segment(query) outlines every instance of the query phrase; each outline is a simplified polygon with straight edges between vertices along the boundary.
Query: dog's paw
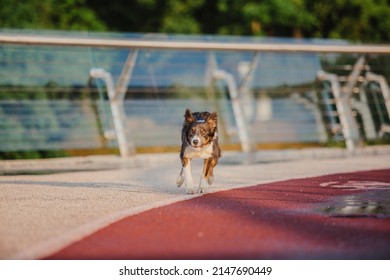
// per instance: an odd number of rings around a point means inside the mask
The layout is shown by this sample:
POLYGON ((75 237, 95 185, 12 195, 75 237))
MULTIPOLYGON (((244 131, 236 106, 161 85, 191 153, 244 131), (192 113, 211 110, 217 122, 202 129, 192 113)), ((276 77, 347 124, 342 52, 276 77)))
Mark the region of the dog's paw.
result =
POLYGON ((198 189, 198 193, 205 193, 205 189, 206 187, 209 183, 208 184, 208 179, 202 176, 200 180, 199 186, 198 189))
POLYGON ((214 177, 213 176, 209 176, 207 179, 207 181, 209 185, 213 184, 214 180, 214 177))
POLYGON ((206 188, 204 187, 199 187, 197 193, 204 194, 206 193, 206 188))
POLYGON ((181 187, 184 182, 185 178, 183 175, 179 175, 176 181, 176 183, 177 187, 181 187))
POLYGON ((196 194, 197 193, 195 189, 193 188, 187 188, 187 194, 196 194))

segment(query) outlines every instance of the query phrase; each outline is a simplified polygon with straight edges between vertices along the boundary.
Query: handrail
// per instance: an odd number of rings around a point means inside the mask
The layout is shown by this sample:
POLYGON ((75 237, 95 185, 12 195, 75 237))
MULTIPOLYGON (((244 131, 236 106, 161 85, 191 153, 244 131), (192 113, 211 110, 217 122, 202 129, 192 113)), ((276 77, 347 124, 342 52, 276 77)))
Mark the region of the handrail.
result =
POLYGON ((252 43, 211 42, 181 41, 155 41, 128 39, 111 39, 93 38, 48 36, 36 35, 28 35, 0 34, 0 44, 36 45, 66 46, 83 47, 101 47, 124 48, 170 49, 191 50, 196 50, 235 51, 256 51, 279 52, 309 52, 332 53, 353 53, 390 54, 390 45, 371 45, 367 44, 355 45, 330 45, 310 44, 252 43))

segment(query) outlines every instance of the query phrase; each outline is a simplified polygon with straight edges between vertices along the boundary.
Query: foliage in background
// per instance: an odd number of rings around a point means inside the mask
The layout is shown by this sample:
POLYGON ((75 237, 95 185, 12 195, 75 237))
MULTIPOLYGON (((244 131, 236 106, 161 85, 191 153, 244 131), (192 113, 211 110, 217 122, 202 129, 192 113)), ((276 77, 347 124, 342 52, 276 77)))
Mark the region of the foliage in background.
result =
POLYGON ((390 42, 390 0, 337 0, 333 1, 323 0, 217 0, 210 1, 204 0, 135 0, 131 1, 113 0, 108 2, 103 0, 0 0, 0 28, 58 29, 63 30, 116 31, 126 32, 159 33, 244 35, 265 36, 292 37, 339 38, 365 42, 390 42))
POLYGON ((299 37, 334 38, 339 38, 365 42, 390 42, 390 4, 388 0, 338 0, 334 1, 322 0, 248 0, 215 0, 211 1, 203 0, 137 0, 127 3, 120 0, 111 0, 109 5, 104 0, 86 0, 86 4, 95 11, 97 16, 104 21, 110 30, 130 32, 153 32, 195 34, 212 34, 299 37))
POLYGON ((98 18, 94 10, 87 6, 85 0, 25 0, 21 1, 13 0, 0 0, 0 28, 15 28, 38 29, 80 30, 89 30, 102 31, 107 30, 105 23, 98 18))
POLYGON ((316 16, 317 21, 316 26, 309 35, 313 37, 350 39, 355 41, 378 42, 390 42, 390 2, 387 0, 340 0, 334 1, 320 0, 312 1, 306 0, 306 7, 312 14, 316 16))

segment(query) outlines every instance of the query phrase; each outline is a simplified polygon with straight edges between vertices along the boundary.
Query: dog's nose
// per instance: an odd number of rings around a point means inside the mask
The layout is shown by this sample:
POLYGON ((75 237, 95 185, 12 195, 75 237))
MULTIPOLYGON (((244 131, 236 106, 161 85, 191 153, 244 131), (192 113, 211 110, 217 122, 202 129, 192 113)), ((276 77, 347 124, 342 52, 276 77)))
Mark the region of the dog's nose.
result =
POLYGON ((195 139, 193 141, 194 146, 195 144, 196 146, 199 142, 199 140, 195 139))

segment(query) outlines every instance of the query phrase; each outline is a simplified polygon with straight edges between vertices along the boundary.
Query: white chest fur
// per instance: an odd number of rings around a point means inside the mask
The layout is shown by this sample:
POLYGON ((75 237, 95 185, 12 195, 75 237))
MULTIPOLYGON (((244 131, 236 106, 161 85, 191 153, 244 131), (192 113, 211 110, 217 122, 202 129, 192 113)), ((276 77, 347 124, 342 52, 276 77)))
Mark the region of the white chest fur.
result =
POLYGON ((211 143, 204 147, 200 148, 195 148, 191 146, 187 146, 185 149, 184 153, 184 157, 189 159, 198 158, 206 159, 211 157, 213 153, 213 142, 211 142, 211 143))

